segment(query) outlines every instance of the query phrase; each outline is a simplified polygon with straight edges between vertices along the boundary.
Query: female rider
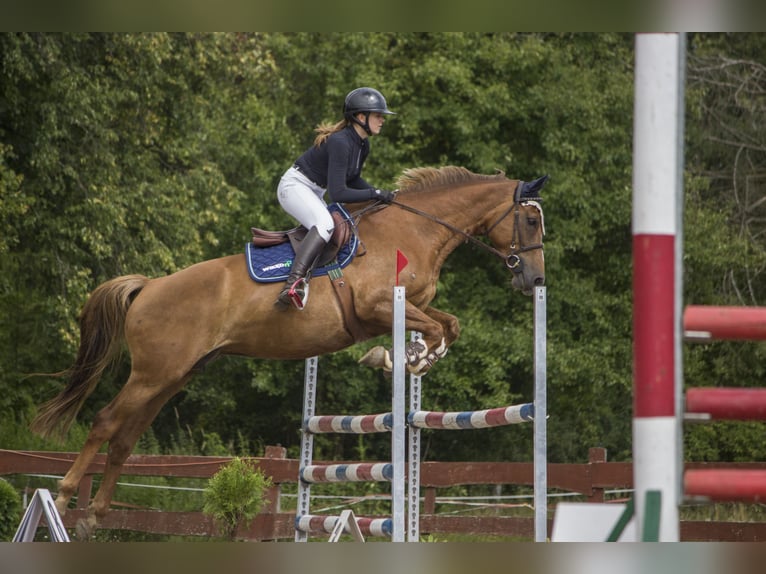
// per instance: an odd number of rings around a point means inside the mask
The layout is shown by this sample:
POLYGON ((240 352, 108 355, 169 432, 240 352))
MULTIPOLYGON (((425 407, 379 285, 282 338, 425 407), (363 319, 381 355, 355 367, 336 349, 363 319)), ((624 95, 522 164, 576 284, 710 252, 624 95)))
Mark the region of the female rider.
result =
POLYGON ((308 295, 308 284, 310 271, 332 235, 334 228, 334 222, 324 200, 325 191, 332 202, 350 203, 377 200, 389 203, 394 199, 394 192, 377 189, 361 177, 362 168, 369 153, 369 136, 379 134, 385 121, 385 116, 395 114, 387 108, 386 100, 380 92, 372 88, 362 87, 351 91, 345 98, 343 114, 344 119, 335 124, 322 124, 316 128, 317 135, 314 143, 283 175, 278 186, 278 200, 283 209, 308 230, 296 253, 289 275, 276 303, 284 308, 291 302, 299 309, 303 309, 308 295))

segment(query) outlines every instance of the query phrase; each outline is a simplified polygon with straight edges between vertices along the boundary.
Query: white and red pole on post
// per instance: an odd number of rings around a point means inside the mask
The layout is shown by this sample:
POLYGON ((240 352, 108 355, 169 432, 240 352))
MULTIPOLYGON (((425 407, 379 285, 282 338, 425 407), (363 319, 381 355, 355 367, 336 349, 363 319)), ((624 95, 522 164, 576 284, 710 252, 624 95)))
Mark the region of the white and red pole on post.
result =
POLYGON ((646 527, 648 492, 660 494, 658 540, 663 541, 679 541, 678 504, 681 496, 682 468, 680 425, 681 393, 681 274, 679 265, 682 246, 682 207, 684 40, 682 34, 638 34, 636 38, 635 64, 634 155, 632 229, 633 237, 633 306, 634 352, 633 457, 636 525, 639 537, 646 527))

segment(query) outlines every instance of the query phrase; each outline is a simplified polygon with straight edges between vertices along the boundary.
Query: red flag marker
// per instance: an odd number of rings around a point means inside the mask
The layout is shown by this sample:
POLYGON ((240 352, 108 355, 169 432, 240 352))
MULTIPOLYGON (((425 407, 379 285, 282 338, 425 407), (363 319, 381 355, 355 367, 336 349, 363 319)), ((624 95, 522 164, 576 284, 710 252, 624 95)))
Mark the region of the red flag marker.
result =
POLYGON ((408 259, 406 257, 401 251, 397 249, 396 275, 396 285, 399 286, 399 275, 401 271, 405 268, 408 263, 408 259))

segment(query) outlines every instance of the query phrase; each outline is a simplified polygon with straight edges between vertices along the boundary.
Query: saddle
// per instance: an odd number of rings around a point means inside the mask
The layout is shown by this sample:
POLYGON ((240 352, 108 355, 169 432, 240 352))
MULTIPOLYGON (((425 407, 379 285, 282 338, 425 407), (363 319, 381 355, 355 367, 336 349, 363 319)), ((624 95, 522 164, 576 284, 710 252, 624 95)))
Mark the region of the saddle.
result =
MULTIPOLYGON (((357 342, 370 338, 356 316, 350 288, 340 270, 349 264, 356 255, 362 256, 365 252, 353 227, 352 220, 339 204, 330 204, 330 210, 335 226, 331 238, 312 271, 313 276, 328 275, 341 309, 347 330, 357 342)), ((246 246, 246 258, 249 273, 252 279, 259 282, 272 282, 285 280, 289 272, 294 252, 309 231, 305 227, 299 226, 286 231, 273 231, 251 228, 252 240, 246 246)))
MULTIPOLYGON (((285 231, 272 231, 251 227, 252 239, 251 243, 255 247, 270 247, 290 242, 295 252, 308 231, 304 226, 298 226, 285 231)), ((340 248, 348 243, 353 233, 351 220, 346 218, 341 212, 332 210, 331 215, 334 222, 334 230, 330 240, 317 261, 318 266, 324 265, 336 258, 340 248)))

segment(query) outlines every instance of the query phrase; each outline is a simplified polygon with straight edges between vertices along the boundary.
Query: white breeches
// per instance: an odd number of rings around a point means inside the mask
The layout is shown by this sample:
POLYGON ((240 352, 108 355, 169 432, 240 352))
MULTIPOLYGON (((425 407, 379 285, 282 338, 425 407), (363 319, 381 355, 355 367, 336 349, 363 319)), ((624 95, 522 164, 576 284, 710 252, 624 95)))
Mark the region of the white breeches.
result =
POLYGON ((308 230, 315 226, 319 234, 326 242, 330 240, 335 225, 323 197, 326 190, 312 182, 302 173, 294 167, 290 167, 283 175, 278 186, 278 200, 283 209, 308 230))

